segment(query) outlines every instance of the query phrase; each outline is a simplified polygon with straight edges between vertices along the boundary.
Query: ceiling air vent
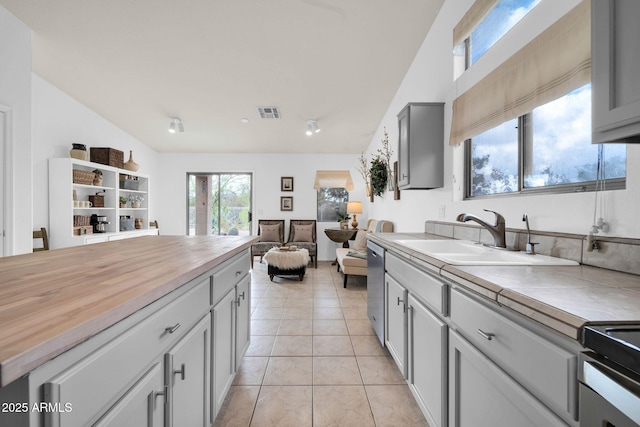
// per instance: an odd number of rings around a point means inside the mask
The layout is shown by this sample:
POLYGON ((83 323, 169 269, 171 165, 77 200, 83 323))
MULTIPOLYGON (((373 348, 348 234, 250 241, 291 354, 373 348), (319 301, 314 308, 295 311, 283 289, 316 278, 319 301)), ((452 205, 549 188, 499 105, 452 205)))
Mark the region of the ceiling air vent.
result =
POLYGON ((266 119, 279 119, 280 117, 280 113, 277 107, 257 107, 258 112, 261 118, 266 119))

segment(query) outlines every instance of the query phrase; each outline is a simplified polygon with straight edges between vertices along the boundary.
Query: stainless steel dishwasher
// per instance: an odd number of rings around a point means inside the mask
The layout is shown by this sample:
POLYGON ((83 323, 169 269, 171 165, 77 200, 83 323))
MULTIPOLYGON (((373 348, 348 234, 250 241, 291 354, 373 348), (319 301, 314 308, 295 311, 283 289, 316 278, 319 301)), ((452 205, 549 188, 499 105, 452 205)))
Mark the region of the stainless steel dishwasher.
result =
POLYGON ((368 260, 367 265, 367 286, 368 316, 377 335, 383 346, 385 342, 384 331, 384 282, 385 268, 384 264, 385 252, 384 248, 368 240, 367 245, 367 256, 368 260))

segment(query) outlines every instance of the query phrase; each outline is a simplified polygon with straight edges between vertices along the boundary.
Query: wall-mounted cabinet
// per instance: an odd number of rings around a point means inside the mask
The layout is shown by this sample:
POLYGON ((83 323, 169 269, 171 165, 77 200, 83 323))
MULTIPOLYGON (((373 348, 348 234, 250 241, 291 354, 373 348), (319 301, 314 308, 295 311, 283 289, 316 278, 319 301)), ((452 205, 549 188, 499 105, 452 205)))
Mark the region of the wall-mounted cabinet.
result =
POLYGON ((103 242, 125 238, 157 234, 157 229, 149 229, 150 213, 149 207, 150 189, 150 176, 99 164, 70 158, 51 158, 49 162, 49 238, 51 248, 55 248, 103 242), (102 232, 94 232, 91 222, 92 214, 103 219, 102 232), (126 204, 120 205, 120 197, 127 199, 126 204), (137 198, 140 204, 134 203, 137 198))
POLYGON ((592 0, 592 117, 593 143, 640 143, 640 90, 637 73, 640 68, 640 57, 637 53, 637 44, 640 39, 640 27, 637 23, 637 18, 640 14, 640 3, 636 0, 592 0))
POLYGON ((414 189, 430 189, 443 187, 444 181, 444 103, 408 103, 398 115, 399 136, 398 157, 398 185, 401 190, 414 189))

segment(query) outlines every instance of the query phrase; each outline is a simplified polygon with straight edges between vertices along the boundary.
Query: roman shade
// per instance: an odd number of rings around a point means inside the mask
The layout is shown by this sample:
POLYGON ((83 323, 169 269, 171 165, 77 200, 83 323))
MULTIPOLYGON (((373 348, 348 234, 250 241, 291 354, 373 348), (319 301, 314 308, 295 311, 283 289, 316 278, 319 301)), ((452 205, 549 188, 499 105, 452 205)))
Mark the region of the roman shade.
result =
POLYGON ((345 188, 348 192, 353 191, 354 187, 350 172, 342 170, 332 170, 326 171, 316 171, 315 183, 313 188, 317 190, 321 188, 345 188))
POLYGON ((499 0, 476 0, 476 1, 467 12, 453 30, 453 45, 454 47, 466 39, 477 25, 492 9, 499 0))
POLYGON ((582 2, 483 79, 454 100, 450 145, 457 145, 465 140, 492 128, 506 121, 528 113, 536 107, 559 98, 591 81, 591 41, 590 0, 583 0, 582 2))

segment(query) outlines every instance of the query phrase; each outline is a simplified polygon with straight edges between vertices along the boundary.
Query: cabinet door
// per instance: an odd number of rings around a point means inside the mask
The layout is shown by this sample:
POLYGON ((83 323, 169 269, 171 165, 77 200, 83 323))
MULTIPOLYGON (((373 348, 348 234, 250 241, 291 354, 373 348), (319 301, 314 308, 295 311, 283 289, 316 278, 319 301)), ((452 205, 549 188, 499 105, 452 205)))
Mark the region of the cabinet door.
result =
POLYGON ((213 325, 212 329, 213 333, 213 385, 214 419, 222 404, 233 379, 234 369, 235 324, 234 319, 234 315, 235 311, 233 307, 236 303, 236 289, 233 288, 214 306, 212 319, 213 325))
POLYGON ((430 426, 437 427, 443 427, 447 425, 447 408, 446 404, 447 388, 447 325, 432 313, 411 295, 408 295, 408 380, 416 399, 423 410, 430 426))
POLYGON ((107 412, 94 426, 99 427, 143 426, 150 427, 159 427, 164 425, 165 401, 165 392, 162 365, 158 362, 120 399, 118 403, 107 412))
POLYGON ((410 181, 410 173, 409 166, 410 168, 409 149, 409 109, 405 108, 398 116, 399 135, 398 156, 399 160, 398 165, 398 186, 404 186, 409 185, 410 181))
POLYGON ((593 100, 592 111, 593 142, 597 143, 618 140, 629 137, 636 137, 622 142, 640 142, 640 137, 636 136, 640 132, 640 86, 637 82, 637 72, 640 67, 640 57, 637 53, 637 44, 640 39, 640 27, 636 24, 640 14, 640 3, 636 0, 592 0, 592 86, 593 100))
POLYGON ((210 351, 210 318, 208 314, 182 338, 170 351, 165 354, 165 380, 168 387, 167 422, 168 426, 210 426, 209 395, 210 385, 209 381, 210 351))
POLYGON ((251 281, 250 276, 246 276, 236 287, 236 341, 235 370, 237 370, 241 363, 242 359, 248 348, 250 341, 250 285, 251 281))
POLYGON ((475 348, 454 331, 449 332, 449 407, 450 427, 510 427, 567 426, 563 422, 518 384, 475 348))
POLYGON ((407 363, 406 359, 407 351, 407 317, 406 313, 407 301, 407 292, 405 288, 387 274, 385 275, 386 309, 386 344, 391 354, 406 379, 407 377, 407 363))

